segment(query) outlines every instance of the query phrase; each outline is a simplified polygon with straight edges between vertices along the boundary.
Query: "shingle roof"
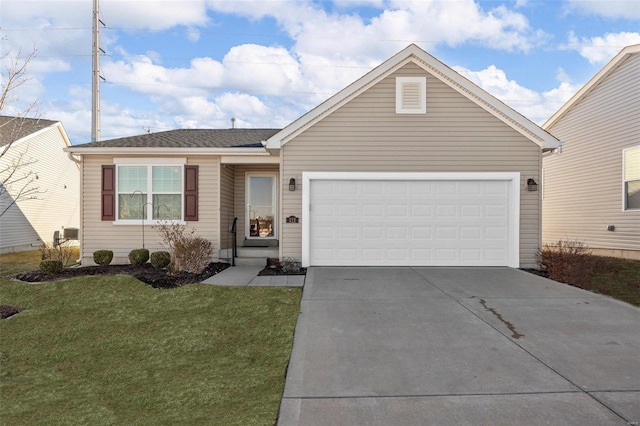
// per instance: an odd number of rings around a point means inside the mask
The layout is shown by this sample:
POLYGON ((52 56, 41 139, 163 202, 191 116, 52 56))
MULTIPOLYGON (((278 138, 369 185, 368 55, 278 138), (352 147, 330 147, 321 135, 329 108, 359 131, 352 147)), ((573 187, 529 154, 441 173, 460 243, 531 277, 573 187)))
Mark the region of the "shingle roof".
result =
POLYGON ((261 143, 279 131, 281 129, 180 129, 174 130, 94 142, 74 146, 83 148, 100 147, 136 148, 143 147, 170 148, 216 148, 239 147, 262 147, 261 143))
POLYGON ((41 119, 25 118, 10 116, 0 116, 0 146, 4 146, 10 143, 18 140, 26 136, 57 123, 56 121, 41 119))

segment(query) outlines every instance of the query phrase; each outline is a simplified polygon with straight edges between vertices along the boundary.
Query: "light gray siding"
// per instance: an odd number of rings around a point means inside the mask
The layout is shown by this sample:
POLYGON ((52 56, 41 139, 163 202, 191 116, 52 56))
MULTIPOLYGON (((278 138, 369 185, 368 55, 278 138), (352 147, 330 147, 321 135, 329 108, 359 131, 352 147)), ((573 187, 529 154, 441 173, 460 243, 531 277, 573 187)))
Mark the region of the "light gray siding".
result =
POLYGON ((414 64, 409 64, 377 84, 288 142, 282 149, 283 163, 281 181, 282 198, 281 249, 283 257, 301 258, 301 224, 286 224, 283 219, 291 215, 301 217, 302 194, 300 190, 293 192, 285 190, 291 177, 300 182, 304 171, 401 172, 521 172, 520 261, 523 265, 535 265, 535 255, 540 243, 540 207, 539 192, 528 192, 524 184, 529 177, 539 180, 541 166, 540 147, 414 64), (395 76, 427 76, 427 114, 399 115, 395 113, 395 76))
MULTIPOLYGON (((18 170, 14 176, 19 177, 26 172, 32 172, 37 178, 31 186, 39 187, 34 199, 24 199, 13 205, 0 219, 0 252, 34 249, 31 244, 52 243, 54 231, 62 232, 64 228, 79 228, 79 180, 80 174, 78 165, 71 160, 63 150, 67 146, 58 125, 54 125, 42 132, 26 138, 11 146, 0 161, 0 170, 23 154, 22 163, 32 163, 18 170)), ((10 201, 3 196, 0 202, 4 207, 10 201)), ((11 191, 19 190, 17 186, 11 191)))
POLYGON ((623 149, 640 144, 640 54, 634 54, 625 61, 551 127, 547 130, 566 143, 561 153, 544 158, 543 243, 552 244, 560 240, 578 240, 595 249, 607 250, 607 254, 640 258, 640 210, 623 211, 623 149), (607 231, 607 225, 615 225, 615 232, 607 231))
MULTIPOLYGON (((142 234, 142 224, 120 225, 113 222, 101 220, 101 165, 113 164, 113 156, 91 156, 84 157, 82 170, 83 194, 81 257, 83 265, 93 265, 93 251, 104 249, 111 250, 115 253, 113 263, 128 263, 127 255, 132 249, 141 248, 143 243, 142 234)), ((187 164, 199 165, 198 191, 199 211, 199 220, 187 223, 188 229, 196 229, 196 234, 209 240, 214 244, 214 254, 220 248, 220 195, 220 164, 219 157, 193 157, 187 159, 187 164)), ((149 224, 144 224, 144 245, 151 251, 166 250, 157 231, 149 224)), ((146 158, 141 158, 142 164, 146 158)))

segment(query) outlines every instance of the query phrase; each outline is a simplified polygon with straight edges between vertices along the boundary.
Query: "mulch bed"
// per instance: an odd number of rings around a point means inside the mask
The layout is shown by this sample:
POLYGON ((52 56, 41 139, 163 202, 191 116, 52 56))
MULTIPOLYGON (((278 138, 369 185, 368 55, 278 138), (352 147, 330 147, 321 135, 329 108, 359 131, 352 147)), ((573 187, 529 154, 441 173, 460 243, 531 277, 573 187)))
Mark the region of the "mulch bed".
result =
POLYGON ((0 305, 0 319, 5 319, 10 317, 22 311, 23 309, 21 308, 9 305, 0 305))
POLYGON ((41 271, 34 271, 19 273, 13 277, 19 280, 32 283, 53 281, 62 279, 66 279, 83 276, 102 275, 114 275, 125 274, 133 276, 139 280, 148 284, 155 288, 173 288, 192 283, 199 283, 229 267, 229 263, 211 263, 199 274, 185 273, 169 274, 167 270, 155 268, 149 263, 140 266, 130 265, 91 266, 85 267, 66 268, 58 274, 53 275, 47 274, 41 271))
POLYGON ((258 276, 266 276, 289 275, 306 275, 306 268, 300 267, 298 263, 291 263, 287 264, 287 262, 283 263, 277 259, 273 258, 269 258, 267 261, 267 266, 262 270, 258 274, 258 276))

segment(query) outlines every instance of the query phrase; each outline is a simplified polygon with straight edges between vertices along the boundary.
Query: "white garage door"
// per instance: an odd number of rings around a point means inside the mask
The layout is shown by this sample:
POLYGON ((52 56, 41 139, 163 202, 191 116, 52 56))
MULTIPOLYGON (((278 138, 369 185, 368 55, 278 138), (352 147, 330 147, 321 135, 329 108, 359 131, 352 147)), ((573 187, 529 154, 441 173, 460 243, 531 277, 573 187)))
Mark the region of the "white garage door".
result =
POLYGON ((428 179, 390 179, 359 179, 355 173, 350 179, 309 179, 308 240, 308 264, 319 266, 518 266, 514 258, 514 233, 517 228, 511 223, 515 207, 512 187, 515 179, 483 179, 483 174, 474 174, 474 179, 433 179, 434 174, 424 174, 428 179))

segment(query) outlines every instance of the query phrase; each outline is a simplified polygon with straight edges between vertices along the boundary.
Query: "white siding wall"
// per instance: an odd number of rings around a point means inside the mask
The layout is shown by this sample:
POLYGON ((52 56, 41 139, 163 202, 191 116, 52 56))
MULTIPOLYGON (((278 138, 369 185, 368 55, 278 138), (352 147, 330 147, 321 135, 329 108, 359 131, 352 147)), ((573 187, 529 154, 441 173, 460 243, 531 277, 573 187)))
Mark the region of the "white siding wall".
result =
MULTIPOLYGON (((521 172, 520 260, 522 265, 535 265, 535 255, 540 243, 540 209, 539 192, 527 192, 524 182, 531 176, 538 182, 541 167, 539 146, 524 137, 417 66, 411 63, 373 87, 307 130, 283 147, 283 174, 280 179, 283 202, 281 219, 293 215, 301 218, 301 191, 290 192, 286 189, 291 176, 301 183, 302 171, 461 172, 521 172), (427 76, 427 115, 396 115, 395 110, 395 76, 427 76)), ((301 224, 281 223, 282 257, 301 258, 301 224)))
POLYGON ((38 187, 40 192, 35 199, 25 199, 12 206, 8 212, 0 218, 0 252, 34 249, 30 244, 46 242, 52 242, 55 230, 62 232, 63 228, 79 228, 79 180, 80 174, 78 165, 71 160, 63 150, 67 146, 57 124, 38 134, 12 146, 1 160, 0 170, 23 152, 25 162, 34 161, 34 163, 18 171, 16 177, 25 171, 33 171, 39 178, 32 183, 38 187))
POLYGON ((543 242, 551 244, 566 239, 582 241, 592 248, 610 250, 608 254, 640 258, 640 211, 623 211, 622 150, 640 143, 640 53, 628 59, 589 94, 577 104, 549 130, 553 135, 566 142, 561 154, 553 155, 544 159, 545 183, 543 206, 543 242), (607 225, 615 225, 615 232, 607 231, 607 225), (620 250, 633 251, 625 253, 620 250))
MULTIPOLYGON (((103 156, 89 156, 84 158, 82 171, 83 175, 83 205, 81 254, 83 265, 93 265, 93 254, 96 250, 105 249, 114 251, 114 263, 128 263, 127 254, 133 249, 142 247, 142 225, 114 225, 112 221, 101 221, 101 165, 113 164, 113 157, 103 156)), ((208 239, 214 244, 214 256, 220 247, 219 234, 220 230, 219 211, 219 169, 220 165, 218 157, 195 157, 187 159, 187 164, 199 165, 198 193, 199 197, 199 221, 187 223, 188 229, 195 229, 198 235, 208 239)), ((166 250, 156 230, 150 225, 145 225, 145 247, 151 251, 166 250)))

